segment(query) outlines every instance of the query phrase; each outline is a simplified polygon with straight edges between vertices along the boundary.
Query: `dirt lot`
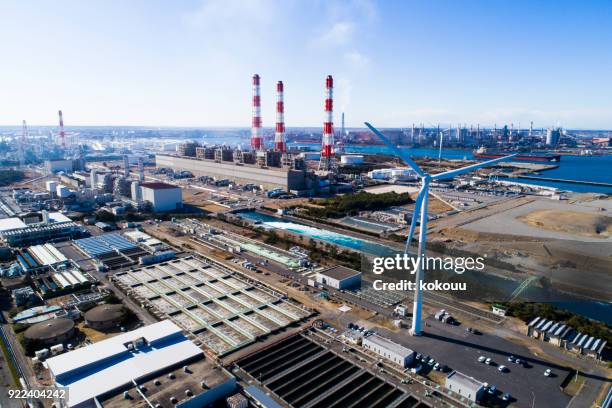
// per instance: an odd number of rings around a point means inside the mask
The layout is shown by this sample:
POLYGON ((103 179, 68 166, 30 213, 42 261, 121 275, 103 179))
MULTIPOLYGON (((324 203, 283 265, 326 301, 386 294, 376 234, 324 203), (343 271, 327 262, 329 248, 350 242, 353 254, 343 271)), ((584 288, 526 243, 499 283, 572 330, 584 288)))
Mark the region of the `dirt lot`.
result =
POLYGON ((537 210, 523 216, 517 218, 530 225, 552 231, 562 232, 581 236, 607 238, 612 234, 612 217, 596 214, 574 211, 546 210, 537 210))

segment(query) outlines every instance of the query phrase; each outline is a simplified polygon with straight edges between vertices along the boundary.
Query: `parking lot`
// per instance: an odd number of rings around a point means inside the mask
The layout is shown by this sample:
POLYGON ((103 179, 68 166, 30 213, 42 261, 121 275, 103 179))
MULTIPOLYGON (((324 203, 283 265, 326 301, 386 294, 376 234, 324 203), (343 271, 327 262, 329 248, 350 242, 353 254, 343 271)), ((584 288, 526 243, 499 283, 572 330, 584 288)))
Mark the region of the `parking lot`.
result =
POLYGON ((437 321, 431 316, 424 320, 425 326, 423 335, 419 337, 409 336, 407 332, 396 333, 383 329, 378 330, 381 334, 418 352, 432 357, 442 365, 448 365, 451 370, 456 370, 473 377, 480 381, 496 386, 498 391, 494 401, 503 406, 500 396, 504 393, 510 393, 514 406, 523 407, 557 407, 566 406, 571 398, 560 390, 559 386, 569 373, 567 369, 534 357, 525 347, 512 343, 502 338, 486 334, 476 334, 468 333, 464 325, 453 326, 437 321), (526 362, 524 366, 507 361, 510 354, 526 362), (478 362, 480 355, 492 359, 492 365, 478 362), (498 371, 499 365, 505 365, 509 370, 504 373, 498 371), (549 377, 543 376, 546 369, 551 369, 553 375, 549 377))

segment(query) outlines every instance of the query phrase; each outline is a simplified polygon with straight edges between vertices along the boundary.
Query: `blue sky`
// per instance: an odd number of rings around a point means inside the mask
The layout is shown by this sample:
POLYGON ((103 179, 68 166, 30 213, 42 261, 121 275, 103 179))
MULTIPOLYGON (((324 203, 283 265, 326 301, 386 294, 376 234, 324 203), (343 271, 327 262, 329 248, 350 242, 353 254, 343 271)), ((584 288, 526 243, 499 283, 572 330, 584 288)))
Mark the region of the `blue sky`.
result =
POLYGON ((348 126, 360 126, 365 119, 379 126, 409 126, 413 123, 479 123, 489 126, 512 122, 526 127, 531 119, 537 127, 555 125, 585 128, 612 128, 612 1, 389 1, 345 0, 340 1, 196 0, 172 1, 98 1, 31 1, 7 0, 0 2, 0 90, 0 124, 19 124, 23 118, 31 124, 56 124, 56 110, 63 109, 67 125, 250 126, 250 76, 257 71, 262 78, 262 107, 264 127, 274 125, 274 84, 279 79, 285 82, 287 126, 319 126, 323 120, 324 77, 331 73, 335 78, 336 114, 344 108, 348 126))

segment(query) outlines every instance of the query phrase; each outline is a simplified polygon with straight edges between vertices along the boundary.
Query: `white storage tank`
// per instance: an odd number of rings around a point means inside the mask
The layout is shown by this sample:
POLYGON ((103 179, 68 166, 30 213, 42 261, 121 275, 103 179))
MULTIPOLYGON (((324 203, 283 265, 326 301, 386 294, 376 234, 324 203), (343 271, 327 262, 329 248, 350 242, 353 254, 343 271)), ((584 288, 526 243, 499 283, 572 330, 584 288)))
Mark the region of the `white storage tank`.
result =
POLYGON ((350 165, 364 164, 364 156, 362 155, 342 155, 341 158, 341 164, 350 165))

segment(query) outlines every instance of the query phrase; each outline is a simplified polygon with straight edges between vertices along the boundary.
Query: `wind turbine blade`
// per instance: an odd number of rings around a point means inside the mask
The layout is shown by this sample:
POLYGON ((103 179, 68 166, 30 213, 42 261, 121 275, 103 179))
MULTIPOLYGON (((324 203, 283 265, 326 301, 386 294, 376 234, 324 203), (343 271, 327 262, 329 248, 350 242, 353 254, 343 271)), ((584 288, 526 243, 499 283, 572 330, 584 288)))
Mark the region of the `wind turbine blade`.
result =
POLYGON ((436 174, 431 176, 431 180, 440 180, 451 179, 459 175, 467 173, 477 169, 482 168, 501 162, 510 160, 513 157, 517 155, 517 154, 510 155, 476 164, 461 168, 441 173, 436 174))
POLYGON ((407 164, 421 177, 425 177, 425 173, 421 169, 409 156, 409 155, 403 152, 399 149, 385 136, 381 132, 375 128, 369 123, 365 121, 365 125, 374 133, 398 156, 407 164))
POLYGON ((420 210, 422 205, 423 195, 427 194, 425 185, 423 185, 419 192, 415 201, 415 206, 413 212, 411 223, 408 235, 404 252, 407 254, 412 241, 416 225, 416 221, 420 214, 420 210))

